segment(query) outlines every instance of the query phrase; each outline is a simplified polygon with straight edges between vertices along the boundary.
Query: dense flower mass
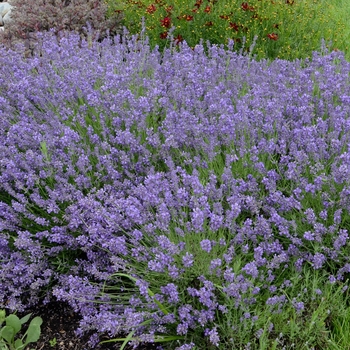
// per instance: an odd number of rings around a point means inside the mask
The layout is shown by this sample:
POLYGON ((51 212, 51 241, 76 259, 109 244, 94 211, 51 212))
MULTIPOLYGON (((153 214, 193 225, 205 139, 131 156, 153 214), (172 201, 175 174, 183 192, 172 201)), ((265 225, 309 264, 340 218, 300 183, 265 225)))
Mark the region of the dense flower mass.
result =
POLYGON ((322 290, 344 282, 349 271, 348 234, 350 203, 350 122, 350 66, 339 51, 324 55, 315 53, 311 61, 255 61, 222 47, 211 46, 206 56, 202 45, 191 48, 184 42, 162 54, 136 38, 108 39, 91 45, 72 35, 60 39, 45 33, 34 58, 24 60, 18 51, 0 57, 0 304, 14 310, 37 303, 43 297, 68 301, 82 317, 79 333, 92 330, 112 336, 133 332, 132 345, 158 340, 170 334, 178 349, 191 349, 206 340, 206 348, 238 344, 239 329, 247 329, 257 340, 267 332, 276 338, 274 324, 259 322, 262 311, 274 316, 291 309, 300 316, 322 297, 322 290), (302 291, 297 299, 288 297, 310 271, 323 272, 325 282, 313 291, 302 291), (219 320, 226 317, 226 328, 218 327, 219 320), (301 278, 290 280, 287 275, 294 272, 301 278))

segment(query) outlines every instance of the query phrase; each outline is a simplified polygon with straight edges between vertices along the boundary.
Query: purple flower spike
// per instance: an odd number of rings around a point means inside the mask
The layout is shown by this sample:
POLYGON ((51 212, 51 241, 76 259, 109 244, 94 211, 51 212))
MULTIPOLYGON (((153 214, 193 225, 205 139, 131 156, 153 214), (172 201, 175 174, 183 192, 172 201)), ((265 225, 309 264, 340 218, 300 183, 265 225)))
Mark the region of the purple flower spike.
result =
POLYGON ((206 252, 210 253, 210 252, 212 249, 212 244, 210 240, 206 239, 204 241, 203 239, 200 243, 202 250, 206 251, 206 252))

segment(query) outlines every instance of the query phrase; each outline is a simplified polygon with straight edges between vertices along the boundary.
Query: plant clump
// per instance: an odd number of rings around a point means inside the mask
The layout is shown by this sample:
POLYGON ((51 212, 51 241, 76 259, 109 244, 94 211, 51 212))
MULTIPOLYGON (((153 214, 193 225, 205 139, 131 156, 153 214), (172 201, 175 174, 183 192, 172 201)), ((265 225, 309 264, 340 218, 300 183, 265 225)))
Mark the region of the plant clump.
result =
POLYGON ((143 17, 146 24, 146 34, 150 39, 151 47, 157 45, 162 49, 169 45, 169 38, 174 37, 176 43, 185 40, 191 48, 197 45, 202 38, 204 45, 208 39, 211 44, 228 44, 228 40, 234 40, 237 52, 243 47, 248 50, 254 44, 254 53, 257 58, 274 58, 289 59, 311 57, 313 51, 319 49, 322 38, 330 45, 333 40, 333 46, 338 48, 349 45, 341 38, 346 23, 341 20, 335 20, 330 10, 338 5, 322 1, 298 0, 279 0, 269 1, 251 0, 247 1, 237 0, 193 0, 189 1, 179 0, 129 0, 121 1, 107 0, 110 14, 123 13, 129 30, 133 34, 141 32, 143 17))
POLYGON ((349 75, 350 66, 341 52, 314 52, 311 61, 259 61, 237 54, 231 45, 228 50, 216 45, 209 46, 207 55, 202 44, 193 49, 184 42, 161 53, 136 36, 116 40, 88 41, 73 33, 62 40, 50 32, 42 34, 41 52, 28 60, 10 49, 0 56, 0 307, 20 310, 54 298, 66 302, 82 316, 78 334, 96 331, 90 342, 93 348, 100 340, 98 335, 105 334, 124 346, 162 342, 167 349, 290 348, 328 348, 332 342, 345 349, 349 342, 338 330, 350 321, 348 281, 349 277, 350 173, 349 75))
POLYGON ((26 331, 22 336, 19 336, 21 330, 23 334, 22 325, 25 324, 30 318, 31 314, 29 314, 20 319, 17 315, 13 314, 6 316, 5 310, 0 310, 0 350, 23 350, 29 343, 33 343, 37 342, 40 337, 41 329, 42 319, 38 316, 32 319, 26 331))
POLYGON ((16 43, 24 43, 28 51, 32 51, 37 38, 37 33, 52 30, 57 35, 61 35, 65 32, 70 31, 78 33, 83 37, 90 35, 92 40, 97 39, 101 40, 109 34, 113 36, 121 32, 123 15, 116 13, 106 19, 107 7, 103 1, 95 0, 12 0, 10 4, 14 6, 11 13, 11 22, 6 26, 6 30, 0 35, 0 42, 10 47, 14 47, 16 43))

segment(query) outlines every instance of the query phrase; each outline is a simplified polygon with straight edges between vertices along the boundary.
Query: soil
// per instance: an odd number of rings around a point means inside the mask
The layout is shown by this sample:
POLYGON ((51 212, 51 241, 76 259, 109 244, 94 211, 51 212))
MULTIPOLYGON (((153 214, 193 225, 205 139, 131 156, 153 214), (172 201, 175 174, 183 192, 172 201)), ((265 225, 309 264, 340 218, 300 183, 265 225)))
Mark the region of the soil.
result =
MULTIPOLYGON (((39 305, 32 309, 26 310, 26 312, 17 314, 20 318, 30 313, 32 313, 30 320, 24 326, 24 330, 26 330, 26 326, 34 316, 40 316, 43 320, 41 327, 41 335, 39 341, 35 343, 31 343, 25 350, 87 350, 92 348, 88 346, 89 339, 92 333, 79 337, 74 334, 79 325, 80 316, 65 302, 53 301, 45 305, 39 305)), ((115 343, 103 344, 94 348, 97 350, 120 350, 121 342, 115 343)), ((138 347, 136 350, 156 350, 156 344, 146 344, 138 347)), ((101 340, 108 340, 107 336, 101 336, 101 340)), ((131 350, 133 347, 127 346, 124 350, 131 350)))

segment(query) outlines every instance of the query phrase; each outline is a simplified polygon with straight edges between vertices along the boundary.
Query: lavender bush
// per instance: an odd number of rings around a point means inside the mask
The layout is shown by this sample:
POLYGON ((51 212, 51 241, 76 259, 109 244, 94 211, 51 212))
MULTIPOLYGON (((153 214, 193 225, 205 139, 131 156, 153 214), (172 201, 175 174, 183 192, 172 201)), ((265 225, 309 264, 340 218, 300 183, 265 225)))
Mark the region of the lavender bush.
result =
POLYGON ((349 79, 350 65, 340 52, 314 54, 311 60, 287 62, 282 60, 257 62, 222 46, 210 45, 207 56, 201 44, 192 49, 184 41, 177 50, 151 50, 146 39, 124 37, 89 43, 73 33, 59 40, 51 33, 41 33, 38 54, 25 60, 19 51, 0 55, 0 262, 0 306, 19 310, 51 298, 67 301, 82 317, 78 332, 97 331, 91 341, 92 348, 99 342, 98 334, 107 333, 112 340, 136 346, 141 343, 161 342, 164 349, 341 349, 348 339, 337 331, 350 320, 347 284, 350 270, 348 232, 350 221, 349 181, 350 91, 349 79))

